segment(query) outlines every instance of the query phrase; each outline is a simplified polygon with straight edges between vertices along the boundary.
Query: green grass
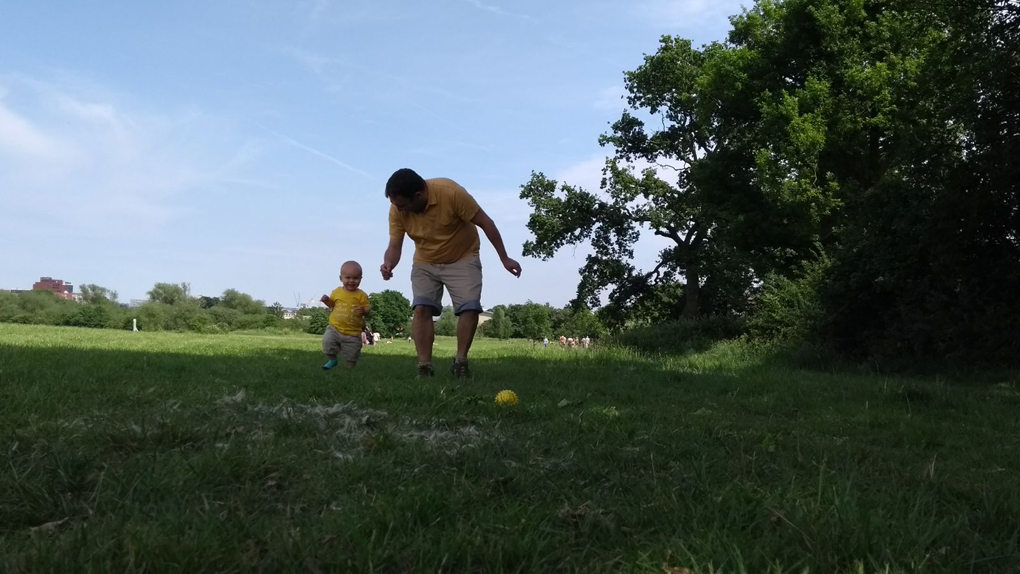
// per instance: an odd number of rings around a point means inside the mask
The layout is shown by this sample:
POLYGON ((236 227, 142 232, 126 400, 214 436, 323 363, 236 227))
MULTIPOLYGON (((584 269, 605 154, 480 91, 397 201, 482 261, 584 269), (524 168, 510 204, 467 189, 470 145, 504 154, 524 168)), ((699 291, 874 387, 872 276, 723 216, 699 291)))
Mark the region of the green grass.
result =
POLYGON ((479 341, 473 354, 474 379, 461 385, 445 369, 454 345, 447 339, 437 344, 437 377, 415 380, 412 348, 406 341, 367 348, 356 371, 322 372, 318 338, 310 336, 196 335, 0 325, 0 570, 11 572, 685 572, 1015 572, 1020 560, 1020 437, 1017 381, 986 385, 800 371, 775 366, 731 343, 685 357, 648 358, 617 349, 582 351, 534 348, 530 344, 479 341), (517 391, 522 405, 514 409, 497 408, 492 399, 504 387, 517 391))

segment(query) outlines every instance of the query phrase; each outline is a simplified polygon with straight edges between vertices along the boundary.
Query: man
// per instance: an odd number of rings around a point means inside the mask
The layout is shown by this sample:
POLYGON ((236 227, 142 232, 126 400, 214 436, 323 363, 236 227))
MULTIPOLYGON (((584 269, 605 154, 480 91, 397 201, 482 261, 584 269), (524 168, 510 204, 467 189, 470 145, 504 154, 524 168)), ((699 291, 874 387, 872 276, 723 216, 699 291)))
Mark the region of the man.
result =
POLYGON ((481 311, 482 270, 479 256, 480 242, 476 226, 482 229, 499 256, 504 268, 518 278, 522 272, 519 263, 508 256, 499 231, 493 222, 465 189, 450 179, 440 178, 425 180, 412 170, 405 168, 396 171, 387 181, 385 193, 391 204, 389 215, 390 239, 380 270, 384 281, 392 278, 394 269, 399 262, 405 233, 415 241, 415 253, 411 271, 413 316, 412 333, 418 357, 418 376, 433 376, 432 357, 434 338, 434 317, 441 314, 444 287, 449 291, 457 321, 457 352, 450 371, 458 378, 470 378, 467 356, 477 328, 478 318, 481 311))

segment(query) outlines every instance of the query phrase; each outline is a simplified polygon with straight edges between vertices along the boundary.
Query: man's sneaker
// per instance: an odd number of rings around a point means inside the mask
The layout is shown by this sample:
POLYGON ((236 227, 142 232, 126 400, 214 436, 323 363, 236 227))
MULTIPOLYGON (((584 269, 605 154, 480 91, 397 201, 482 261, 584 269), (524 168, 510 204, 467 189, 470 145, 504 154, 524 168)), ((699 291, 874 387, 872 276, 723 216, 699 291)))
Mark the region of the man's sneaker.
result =
POLYGON ((419 364, 417 368, 417 373, 418 377, 434 377, 434 372, 432 364, 419 364))
POLYGON ((470 373, 469 366, 467 361, 457 361, 456 358, 451 366, 451 372, 456 378, 461 379, 466 379, 470 378, 470 373))

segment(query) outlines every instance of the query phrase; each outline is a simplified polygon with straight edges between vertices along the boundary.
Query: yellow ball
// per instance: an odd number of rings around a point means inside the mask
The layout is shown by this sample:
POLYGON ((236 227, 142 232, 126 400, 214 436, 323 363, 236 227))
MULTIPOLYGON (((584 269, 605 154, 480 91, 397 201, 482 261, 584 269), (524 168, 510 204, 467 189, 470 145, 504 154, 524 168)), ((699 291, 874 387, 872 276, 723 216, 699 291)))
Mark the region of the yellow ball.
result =
POLYGON ((515 406, 519 404, 518 396, 511 390, 502 390, 496 395, 495 400, 496 404, 500 406, 515 406))

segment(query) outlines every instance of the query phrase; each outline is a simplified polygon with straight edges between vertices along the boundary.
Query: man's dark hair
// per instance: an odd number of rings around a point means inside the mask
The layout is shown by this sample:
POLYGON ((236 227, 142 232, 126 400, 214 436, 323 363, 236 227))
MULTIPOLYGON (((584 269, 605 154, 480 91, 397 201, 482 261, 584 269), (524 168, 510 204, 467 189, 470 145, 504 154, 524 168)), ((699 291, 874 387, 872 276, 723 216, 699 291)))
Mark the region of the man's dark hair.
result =
POLYGON ((386 197, 398 196, 410 199, 417 193, 423 191, 426 186, 424 179, 411 169, 407 168, 403 168, 394 172, 386 183, 385 192, 386 197))

